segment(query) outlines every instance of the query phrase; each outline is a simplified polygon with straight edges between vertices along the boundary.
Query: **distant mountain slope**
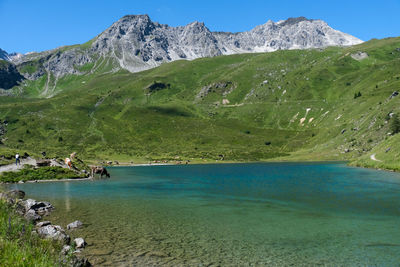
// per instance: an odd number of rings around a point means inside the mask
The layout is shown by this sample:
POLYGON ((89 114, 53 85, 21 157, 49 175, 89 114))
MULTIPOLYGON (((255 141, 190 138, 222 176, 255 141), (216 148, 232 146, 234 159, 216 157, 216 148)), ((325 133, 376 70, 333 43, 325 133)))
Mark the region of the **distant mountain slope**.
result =
MULTIPOLYGON (((400 115, 400 38, 389 38, 382 40, 374 40, 350 47, 332 47, 324 49, 294 50, 282 50, 269 53, 240 54, 171 62, 143 72, 131 73, 123 69, 114 72, 106 58, 102 63, 84 65, 77 70, 85 75, 66 75, 58 80, 57 87, 60 91, 51 98, 0 97, 0 120, 7 123, 0 151, 8 150, 32 153, 46 151, 49 157, 61 157, 75 151, 86 158, 130 161, 140 160, 174 160, 178 158, 198 161, 209 160, 262 160, 289 155, 291 160, 360 159, 371 162, 370 155, 375 154, 384 168, 400 169, 400 149, 399 134, 392 135, 393 116, 400 115)), ((33 97, 48 80, 47 74, 35 81, 26 81, 33 97)), ((47 56, 57 58, 57 51, 47 56)))
POLYGON ((265 24, 256 27, 249 32, 235 33, 212 32, 202 23, 194 22, 185 26, 173 27, 151 21, 148 15, 128 15, 120 19, 99 35, 85 44, 63 47, 39 53, 32 53, 13 60, 17 65, 20 72, 28 79, 35 80, 47 74, 47 82, 44 90, 47 94, 60 78, 68 74, 80 75, 95 70, 101 65, 109 64, 108 71, 116 71, 122 68, 132 72, 137 72, 156 67, 164 63, 182 59, 192 60, 198 58, 234 54, 277 51, 277 50, 319 48, 334 46, 347 46, 361 43, 362 41, 354 37, 331 28, 323 20, 312 20, 301 17, 278 22, 269 21, 265 24))
POLYGON ((0 59, 3 60, 9 60, 9 58, 8 54, 4 49, 3 51, 0 47, 0 59))
POLYGON ((10 62, 4 60, 0 60, 0 89, 9 89, 19 84, 19 82, 23 80, 24 78, 18 71, 14 64, 10 62))

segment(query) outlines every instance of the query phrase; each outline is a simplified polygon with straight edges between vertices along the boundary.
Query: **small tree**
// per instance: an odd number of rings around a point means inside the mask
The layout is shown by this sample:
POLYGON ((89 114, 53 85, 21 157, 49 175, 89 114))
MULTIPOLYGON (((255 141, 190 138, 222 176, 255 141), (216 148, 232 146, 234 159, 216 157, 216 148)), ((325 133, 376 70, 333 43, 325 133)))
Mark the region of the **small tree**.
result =
POLYGON ((390 129, 392 133, 392 135, 396 134, 400 132, 400 119, 399 119, 397 114, 394 114, 391 119, 390 128, 390 129))

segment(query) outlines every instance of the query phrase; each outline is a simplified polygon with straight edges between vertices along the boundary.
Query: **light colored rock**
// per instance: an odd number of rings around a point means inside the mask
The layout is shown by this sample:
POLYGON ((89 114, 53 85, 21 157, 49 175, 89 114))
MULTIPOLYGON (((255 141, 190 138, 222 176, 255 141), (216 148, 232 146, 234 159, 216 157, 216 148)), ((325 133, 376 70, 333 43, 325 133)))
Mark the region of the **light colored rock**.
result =
POLYGON ((70 242, 70 238, 60 226, 56 225, 47 225, 37 229, 37 232, 41 238, 50 239, 63 242, 64 244, 68 244, 70 242))
POLYGON ((359 61, 369 57, 369 55, 365 52, 363 52, 359 51, 359 52, 352 54, 351 55, 352 58, 359 61))
POLYGON ((35 222, 41 219, 41 216, 36 213, 35 210, 31 209, 27 211, 24 216, 26 220, 30 221, 35 222))
POLYGON ((78 228, 82 226, 84 224, 80 221, 78 220, 76 221, 75 221, 67 225, 67 229, 70 230, 78 228))
POLYGON ((37 201, 33 199, 28 199, 22 202, 25 207, 26 212, 27 211, 32 209, 33 210, 40 215, 46 215, 50 213, 54 208, 51 204, 52 203, 41 201, 37 201))
POLYGON ((74 238, 74 242, 76 246, 76 248, 80 249, 78 248, 84 248, 87 244, 83 238, 76 238, 75 240, 74 238))
POLYGON ((36 223, 36 227, 40 227, 39 228, 44 226, 51 225, 51 222, 49 221, 44 221, 36 223))

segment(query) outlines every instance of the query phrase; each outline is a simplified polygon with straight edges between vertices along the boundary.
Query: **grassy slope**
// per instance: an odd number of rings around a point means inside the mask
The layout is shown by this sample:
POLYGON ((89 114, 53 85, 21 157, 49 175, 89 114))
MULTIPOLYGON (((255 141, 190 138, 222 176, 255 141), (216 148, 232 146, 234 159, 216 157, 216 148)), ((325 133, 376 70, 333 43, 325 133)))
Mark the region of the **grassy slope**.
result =
POLYGON ((373 40, 362 45, 346 48, 330 48, 323 50, 279 51, 272 53, 235 55, 169 63, 148 71, 132 74, 125 71, 109 73, 115 63, 110 60, 102 60, 93 65, 84 66, 87 75, 66 77, 58 80, 56 90, 61 93, 50 99, 32 98, 40 95, 41 80, 29 84, 25 90, 31 98, 0 97, 0 118, 9 120, 6 139, 0 149, 21 150, 37 153, 44 150, 51 156, 62 157, 73 150, 90 159, 114 159, 124 161, 158 159, 171 159, 176 157, 215 160, 224 155, 225 160, 308 159, 360 159, 366 166, 371 153, 375 151, 388 167, 398 166, 398 136, 390 137, 386 115, 390 112, 399 113, 400 96, 389 100, 391 93, 400 88, 400 53, 396 48, 400 47, 400 38, 373 40), (367 52, 370 57, 359 61, 352 59, 350 55, 359 51, 367 52), (204 97, 197 97, 204 86, 210 86, 210 92, 204 97), (148 89, 156 83, 167 85, 159 90, 148 89), (380 154, 389 144, 392 148, 391 153, 380 154), (226 106, 221 104, 223 99, 228 99, 230 103, 226 106), (354 99, 356 92, 361 92, 362 96, 354 99), (299 123, 304 116, 305 123, 299 123), (221 87, 215 84, 228 84, 221 87))

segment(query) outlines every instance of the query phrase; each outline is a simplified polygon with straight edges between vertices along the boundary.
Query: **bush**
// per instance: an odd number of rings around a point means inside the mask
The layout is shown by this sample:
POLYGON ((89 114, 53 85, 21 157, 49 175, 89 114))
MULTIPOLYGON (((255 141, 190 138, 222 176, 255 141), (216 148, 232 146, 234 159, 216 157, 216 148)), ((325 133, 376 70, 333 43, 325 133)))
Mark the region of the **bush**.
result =
POLYGON ((30 167, 26 167, 25 168, 26 164, 23 169, 17 172, 4 172, 0 177, 0 182, 13 182, 33 180, 52 180, 57 179, 78 178, 82 178, 87 176, 77 173, 69 169, 67 169, 57 166, 48 167, 34 168, 30 167))
POLYGON ((393 135, 399 133, 400 131, 400 121, 397 114, 394 114, 391 119, 390 128, 391 131, 393 135))

